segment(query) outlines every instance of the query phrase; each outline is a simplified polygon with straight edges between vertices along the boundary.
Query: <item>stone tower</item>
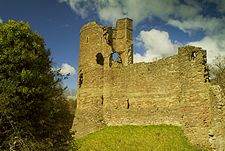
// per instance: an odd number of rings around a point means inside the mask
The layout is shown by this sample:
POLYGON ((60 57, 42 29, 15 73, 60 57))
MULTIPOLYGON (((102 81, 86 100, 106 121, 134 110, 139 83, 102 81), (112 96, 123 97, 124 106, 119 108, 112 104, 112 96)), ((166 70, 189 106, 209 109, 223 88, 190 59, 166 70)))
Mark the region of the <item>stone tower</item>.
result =
POLYGON ((133 63, 133 54, 132 37, 132 20, 126 18, 124 19, 119 19, 116 24, 116 31, 114 32, 115 36, 113 38, 115 42, 113 45, 114 50, 119 53, 119 54, 121 58, 122 64, 126 66, 133 63))
POLYGON ((72 129, 76 131, 76 137, 82 136, 86 134, 94 131, 99 128, 104 127, 103 112, 103 106, 104 92, 108 93, 104 88, 104 71, 113 66, 126 66, 133 63, 132 33, 132 20, 127 18, 117 20, 116 28, 103 26, 99 25, 95 22, 91 22, 83 26, 80 31, 80 47, 78 81, 78 88, 77 109, 75 115, 74 123, 72 129), (118 58, 114 60, 112 57, 114 53, 118 53, 118 58))

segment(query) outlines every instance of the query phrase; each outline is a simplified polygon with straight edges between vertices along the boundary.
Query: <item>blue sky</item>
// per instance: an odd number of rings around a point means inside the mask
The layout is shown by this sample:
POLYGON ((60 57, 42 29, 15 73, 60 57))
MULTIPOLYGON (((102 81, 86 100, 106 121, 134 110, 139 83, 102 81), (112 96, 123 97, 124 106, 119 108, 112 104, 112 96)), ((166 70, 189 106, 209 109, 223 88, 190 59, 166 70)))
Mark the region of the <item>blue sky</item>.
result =
POLYGON ((69 79, 64 81, 64 85, 68 86, 71 89, 75 89, 77 84, 77 78, 76 71, 78 66, 79 48, 79 29, 86 23, 94 20, 100 24, 114 26, 117 19, 127 17, 133 19, 134 27, 133 35, 134 43, 134 62, 141 62, 143 61, 148 62, 164 56, 168 56, 176 54, 178 47, 189 44, 202 47, 207 50, 208 56, 208 62, 210 63, 214 57, 220 54, 225 56, 225 0, 0 0, 0 22, 7 22, 8 19, 21 20, 27 22, 31 25, 32 30, 43 36, 46 43, 46 48, 50 48, 52 52, 51 57, 55 63, 54 68, 62 68, 62 73, 71 73, 69 79))

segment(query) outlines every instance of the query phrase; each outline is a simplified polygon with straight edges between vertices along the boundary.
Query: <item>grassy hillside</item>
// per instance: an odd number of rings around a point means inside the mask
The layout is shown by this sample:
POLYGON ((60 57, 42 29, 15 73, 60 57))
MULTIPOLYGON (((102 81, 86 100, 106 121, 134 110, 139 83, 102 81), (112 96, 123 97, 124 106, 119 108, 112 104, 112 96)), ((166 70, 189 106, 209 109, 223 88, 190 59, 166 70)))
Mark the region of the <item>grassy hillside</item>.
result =
POLYGON ((107 127, 101 130, 87 136, 81 139, 77 140, 78 150, 81 151, 195 151, 199 150, 189 144, 184 136, 182 131, 179 127, 173 126, 159 125, 161 126, 119 126, 107 127))

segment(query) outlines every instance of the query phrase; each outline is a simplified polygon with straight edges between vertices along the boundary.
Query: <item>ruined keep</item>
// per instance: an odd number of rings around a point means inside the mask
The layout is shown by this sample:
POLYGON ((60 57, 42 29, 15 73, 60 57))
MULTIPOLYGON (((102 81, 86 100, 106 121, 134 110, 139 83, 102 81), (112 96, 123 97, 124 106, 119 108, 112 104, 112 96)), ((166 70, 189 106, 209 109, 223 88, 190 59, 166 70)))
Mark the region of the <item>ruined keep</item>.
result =
POLYGON ((182 47, 178 49, 178 54, 173 56, 161 59, 154 62, 146 63, 133 63, 132 28, 132 20, 127 18, 117 20, 116 27, 108 27, 96 24, 96 22, 90 22, 83 26, 80 31, 80 50, 78 78, 78 89, 77 108, 72 129, 76 132, 75 135, 77 139, 109 125, 147 125, 168 124, 180 126, 191 143, 204 147, 219 150, 225 150, 225 100, 223 94, 218 86, 212 86, 209 81, 208 68, 206 64, 206 51, 198 47, 188 46, 182 47))

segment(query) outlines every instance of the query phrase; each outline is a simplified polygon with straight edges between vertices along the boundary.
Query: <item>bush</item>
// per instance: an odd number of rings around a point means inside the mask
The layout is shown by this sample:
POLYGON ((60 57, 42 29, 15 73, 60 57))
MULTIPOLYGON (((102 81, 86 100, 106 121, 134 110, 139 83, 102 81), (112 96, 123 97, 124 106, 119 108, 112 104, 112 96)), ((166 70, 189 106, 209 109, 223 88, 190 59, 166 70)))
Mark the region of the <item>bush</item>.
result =
POLYGON ((219 85, 222 89, 224 93, 225 91, 225 56, 224 56, 218 55, 220 56, 216 56, 213 60, 209 67, 210 67, 210 75, 212 83, 213 84, 219 85))
POLYGON ((68 107, 63 96, 63 89, 60 84, 63 77, 56 71, 52 71, 52 62, 49 58, 50 54, 50 50, 45 49, 43 38, 36 33, 32 32, 29 25, 23 22, 18 22, 10 20, 5 24, 0 24, 0 145, 1 143, 0 149, 5 150, 12 148, 16 150, 33 150, 28 148, 33 146, 37 150, 43 150, 44 146, 49 148, 46 150, 54 150, 55 147, 58 150, 63 150, 62 148, 68 145, 71 136, 69 132, 71 122, 73 117, 69 112, 68 107))

